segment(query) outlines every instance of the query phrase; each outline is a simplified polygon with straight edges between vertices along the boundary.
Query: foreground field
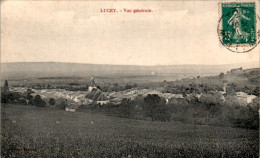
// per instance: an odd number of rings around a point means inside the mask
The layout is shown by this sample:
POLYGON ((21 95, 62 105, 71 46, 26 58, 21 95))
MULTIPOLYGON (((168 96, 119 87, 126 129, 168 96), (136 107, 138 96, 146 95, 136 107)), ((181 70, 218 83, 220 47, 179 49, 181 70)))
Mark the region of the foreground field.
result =
POLYGON ((237 157, 258 157, 258 131, 235 128, 206 126, 191 125, 168 122, 155 122, 140 120, 136 120, 100 115, 102 114, 83 113, 79 112, 73 113, 47 108, 40 108, 29 106, 11 105, 2 105, 2 142, 1 151, 2 157, 237 157))

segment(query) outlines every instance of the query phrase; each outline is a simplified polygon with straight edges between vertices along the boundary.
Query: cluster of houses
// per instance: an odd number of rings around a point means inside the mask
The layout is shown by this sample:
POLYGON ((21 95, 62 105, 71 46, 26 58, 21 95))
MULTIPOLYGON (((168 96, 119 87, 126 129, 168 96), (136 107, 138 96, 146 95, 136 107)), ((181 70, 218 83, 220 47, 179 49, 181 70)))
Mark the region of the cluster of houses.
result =
MULTIPOLYGON (((61 98, 66 99, 66 100, 68 104, 65 108, 66 111, 75 112, 77 108, 78 109, 80 105, 85 105, 93 103, 104 105, 110 102, 114 104, 119 104, 123 98, 135 99, 138 95, 146 96, 149 94, 157 94, 157 95, 166 99, 166 103, 169 103, 170 100, 174 98, 177 99, 182 99, 184 98, 183 94, 162 93, 162 92, 156 90, 146 89, 140 89, 134 88, 123 91, 109 93, 105 92, 102 92, 97 86, 95 82, 93 77, 92 76, 88 90, 89 91, 69 91, 62 89, 45 89, 41 90, 37 89, 33 89, 34 94, 33 92, 32 94, 33 96, 40 95, 42 99, 46 101, 47 103, 50 98, 55 98, 53 99, 57 100, 61 98)), ((248 93, 242 92, 237 92, 236 95, 238 99, 247 104, 252 102, 257 96, 251 95, 246 94, 248 93)), ((11 86, 10 91, 14 91, 23 93, 27 91, 27 88, 23 87, 12 87, 11 86)), ((225 100, 224 94, 226 93, 226 84, 224 84, 223 87, 223 91, 218 92, 222 95, 222 99, 225 100)), ((198 99, 203 95, 201 94, 195 94, 198 99)))
MULTIPOLYGON (((33 93, 31 94, 34 98, 36 95, 40 95, 42 99, 48 102, 50 98, 57 100, 61 98, 66 99, 67 104, 68 104, 65 108, 66 111, 75 112, 77 108, 81 105, 84 105, 89 104, 94 102, 101 105, 109 103, 109 97, 107 93, 103 93, 100 89, 98 89, 93 77, 91 79, 90 87, 89 85, 88 91, 69 91, 62 89, 32 89, 33 93)), ((24 87, 12 87, 11 86, 10 91, 16 92, 25 93, 28 89, 24 87)))
POLYGON ((253 102, 254 99, 258 97, 254 95, 250 95, 244 92, 237 92, 236 95, 238 99, 247 104, 253 102))

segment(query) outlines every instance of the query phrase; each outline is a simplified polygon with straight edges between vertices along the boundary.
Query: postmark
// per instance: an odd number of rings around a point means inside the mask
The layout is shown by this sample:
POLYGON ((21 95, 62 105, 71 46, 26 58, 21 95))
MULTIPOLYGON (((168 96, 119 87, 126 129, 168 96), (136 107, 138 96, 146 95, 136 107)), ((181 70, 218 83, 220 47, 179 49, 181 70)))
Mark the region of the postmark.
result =
POLYGON ((228 3, 224 2, 226 3, 219 3, 219 9, 220 18, 218 22, 218 28, 217 30, 219 39, 222 45, 232 52, 243 53, 249 52, 255 48, 259 44, 260 40, 260 30, 259 23, 260 19, 256 12, 255 13, 256 7, 255 3, 250 3, 236 2, 228 3))

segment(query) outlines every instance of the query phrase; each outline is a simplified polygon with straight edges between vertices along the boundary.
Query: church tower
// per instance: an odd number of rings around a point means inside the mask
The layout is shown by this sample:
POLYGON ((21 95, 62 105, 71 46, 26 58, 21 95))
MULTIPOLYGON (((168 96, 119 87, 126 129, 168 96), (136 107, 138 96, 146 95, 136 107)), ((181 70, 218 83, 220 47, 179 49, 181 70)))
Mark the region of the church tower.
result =
POLYGON ((97 88, 96 84, 95 83, 93 75, 91 78, 91 81, 88 89, 91 93, 92 90, 97 88))

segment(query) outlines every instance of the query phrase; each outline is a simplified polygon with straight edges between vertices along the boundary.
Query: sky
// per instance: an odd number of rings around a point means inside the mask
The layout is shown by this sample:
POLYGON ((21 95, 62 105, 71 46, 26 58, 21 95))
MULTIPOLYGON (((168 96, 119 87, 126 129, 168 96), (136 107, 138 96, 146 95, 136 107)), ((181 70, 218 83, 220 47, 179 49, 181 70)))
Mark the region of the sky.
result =
POLYGON ((1 2, 1 62, 67 62, 80 63, 103 64, 126 65, 168 65, 191 64, 216 65, 253 62, 259 62, 259 46, 252 51, 245 53, 235 53, 228 50, 220 43, 217 33, 217 27, 219 18, 220 18, 217 1, 138 1, 44 1, 12 1, 10 0, 1 2), (114 13, 101 13, 99 9, 112 8, 119 10, 128 9, 150 9, 154 12, 148 13, 126 13, 122 12, 114 13))

